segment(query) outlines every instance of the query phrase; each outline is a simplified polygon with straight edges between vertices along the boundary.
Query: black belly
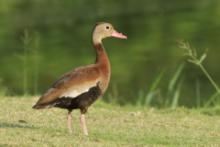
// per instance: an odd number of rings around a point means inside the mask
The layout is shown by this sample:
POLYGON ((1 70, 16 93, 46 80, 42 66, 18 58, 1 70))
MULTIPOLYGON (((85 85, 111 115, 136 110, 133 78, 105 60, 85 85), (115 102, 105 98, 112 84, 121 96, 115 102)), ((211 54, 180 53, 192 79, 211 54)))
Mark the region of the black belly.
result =
POLYGON ((80 95, 74 98, 70 97, 62 97, 58 99, 54 102, 53 101, 53 106, 56 107, 62 108, 65 109, 69 109, 67 110, 72 111, 74 109, 80 109, 81 111, 81 113, 86 113, 86 112, 88 108, 97 98, 101 96, 101 90, 98 85, 97 86, 90 88, 88 92, 83 93, 80 95))

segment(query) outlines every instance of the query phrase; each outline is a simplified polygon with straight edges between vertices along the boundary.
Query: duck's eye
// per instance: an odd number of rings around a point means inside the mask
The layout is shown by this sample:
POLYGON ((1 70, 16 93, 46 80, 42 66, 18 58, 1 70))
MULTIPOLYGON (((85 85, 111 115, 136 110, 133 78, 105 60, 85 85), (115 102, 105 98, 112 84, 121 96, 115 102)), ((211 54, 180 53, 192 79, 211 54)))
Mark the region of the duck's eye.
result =
POLYGON ((111 27, 107 26, 106 25, 106 29, 109 29, 111 27))

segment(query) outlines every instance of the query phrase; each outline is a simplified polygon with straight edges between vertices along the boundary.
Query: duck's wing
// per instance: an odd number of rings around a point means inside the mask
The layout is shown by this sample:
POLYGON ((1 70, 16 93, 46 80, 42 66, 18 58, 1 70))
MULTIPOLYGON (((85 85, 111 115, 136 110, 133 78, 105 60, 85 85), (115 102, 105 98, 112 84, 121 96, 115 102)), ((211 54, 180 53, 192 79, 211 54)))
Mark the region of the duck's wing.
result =
POLYGON ((67 97, 74 98, 86 92, 91 88, 96 86, 100 81, 101 77, 101 75, 98 69, 94 66, 87 66, 89 67, 84 67, 78 68, 70 72, 65 74, 58 80, 53 84, 51 88, 46 91, 39 99, 35 105, 32 107, 37 109, 44 108, 51 105, 53 102, 62 97, 67 97))

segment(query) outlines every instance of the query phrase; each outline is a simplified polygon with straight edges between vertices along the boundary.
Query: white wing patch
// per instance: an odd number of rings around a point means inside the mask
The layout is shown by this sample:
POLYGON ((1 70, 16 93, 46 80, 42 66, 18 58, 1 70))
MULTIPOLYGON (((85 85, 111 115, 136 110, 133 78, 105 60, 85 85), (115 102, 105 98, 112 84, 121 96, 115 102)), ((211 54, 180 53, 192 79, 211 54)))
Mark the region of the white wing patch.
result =
POLYGON ((70 87, 70 88, 65 91, 67 92, 62 93, 59 97, 61 98, 62 97, 75 98, 83 93, 88 92, 90 88, 97 86, 97 82, 88 82, 84 84, 83 85, 70 87))

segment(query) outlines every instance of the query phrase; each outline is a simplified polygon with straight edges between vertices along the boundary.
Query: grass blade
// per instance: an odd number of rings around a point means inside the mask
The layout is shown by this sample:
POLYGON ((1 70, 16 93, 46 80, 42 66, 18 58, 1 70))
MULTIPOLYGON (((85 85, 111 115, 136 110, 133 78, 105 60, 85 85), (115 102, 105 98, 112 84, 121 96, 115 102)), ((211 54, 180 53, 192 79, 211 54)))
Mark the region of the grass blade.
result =
POLYGON ((173 99, 172 98, 172 103, 171 108, 174 109, 178 106, 178 104, 180 96, 180 91, 182 84, 182 83, 181 81, 178 85, 177 89, 175 91, 173 99))
POLYGON ((182 72, 185 65, 185 63, 182 63, 178 68, 174 74, 173 78, 170 80, 168 87, 168 91, 171 92, 173 91, 178 80, 178 79, 180 76, 182 72))
POLYGON ((148 93, 145 98, 145 105, 150 105, 151 102, 155 94, 156 89, 158 86, 160 82, 164 75, 165 71, 162 71, 156 78, 152 84, 148 93))

